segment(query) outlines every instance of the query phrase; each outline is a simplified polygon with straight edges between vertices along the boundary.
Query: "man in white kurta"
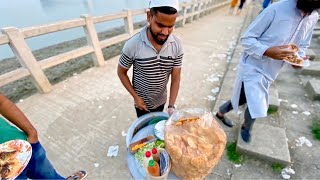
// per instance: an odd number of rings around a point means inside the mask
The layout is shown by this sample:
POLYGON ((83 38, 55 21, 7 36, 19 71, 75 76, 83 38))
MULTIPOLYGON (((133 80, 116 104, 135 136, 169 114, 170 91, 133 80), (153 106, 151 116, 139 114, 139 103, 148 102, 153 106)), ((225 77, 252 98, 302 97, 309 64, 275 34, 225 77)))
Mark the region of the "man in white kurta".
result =
POLYGON ((216 115, 226 126, 233 127, 232 121, 229 120, 223 115, 233 109, 237 112, 239 105, 247 103, 247 108, 245 112, 245 121, 242 126, 241 134, 243 141, 250 142, 250 131, 256 118, 266 117, 269 104, 269 96, 268 91, 271 84, 277 77, 281 69, 285 63, 283 59, 294 54, 293 50, 288 49, 288 44, 295 44, 299 49, 298 53, 301 57, 305 57, 305 51, 310 44, 314 27, 319 18, 317 11, 320 7, 320 1, 316 0, 283 0, 273 4, 261 12, 249 27, 244 35, 241 39, 241 43, 244 49, 243 55, 240 62, 233 93, 231 100, 222 105, 216 115))

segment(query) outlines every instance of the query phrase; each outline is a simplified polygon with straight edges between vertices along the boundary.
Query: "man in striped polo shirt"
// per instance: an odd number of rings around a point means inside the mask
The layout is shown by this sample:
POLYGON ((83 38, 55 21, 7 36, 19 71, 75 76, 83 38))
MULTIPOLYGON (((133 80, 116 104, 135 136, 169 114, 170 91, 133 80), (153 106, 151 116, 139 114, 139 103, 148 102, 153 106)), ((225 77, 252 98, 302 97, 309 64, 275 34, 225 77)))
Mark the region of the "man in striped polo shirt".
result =
POLYGON ((182 47, 180 40, 171 33, 175 24, 178 13, 178 9, 179 5, 178 0, 150 0, 150 11, 147 12, 147 17, 149 25, 144 28, 137 34, 127 41, 122 51, 118 67, 118 75, 122 83, 134 99, 137 116, 139 117, 150 112, 163 111, 167 98, 167 89, 166 87, 171 74, 171 83, 168 109, 168 113, 172 114, 174 110, 174 106, 179 89, 181 68, 183 54, 182 47), (129 79, 127 72, 133 64, 133 74, 132 85, 129 79))

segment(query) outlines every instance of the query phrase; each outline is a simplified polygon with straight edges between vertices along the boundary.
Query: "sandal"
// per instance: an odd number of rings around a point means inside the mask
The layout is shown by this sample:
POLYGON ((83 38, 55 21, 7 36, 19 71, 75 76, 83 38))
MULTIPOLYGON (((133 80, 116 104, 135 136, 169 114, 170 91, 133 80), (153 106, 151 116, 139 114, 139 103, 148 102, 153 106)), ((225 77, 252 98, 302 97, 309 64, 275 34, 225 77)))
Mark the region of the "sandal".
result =
POLYGON ((67 180, 81 180, 85 179, 87 175, 86 171, 80 170, 82 171, 78 171, 74 173, 68 177, 67 176, 67 180))

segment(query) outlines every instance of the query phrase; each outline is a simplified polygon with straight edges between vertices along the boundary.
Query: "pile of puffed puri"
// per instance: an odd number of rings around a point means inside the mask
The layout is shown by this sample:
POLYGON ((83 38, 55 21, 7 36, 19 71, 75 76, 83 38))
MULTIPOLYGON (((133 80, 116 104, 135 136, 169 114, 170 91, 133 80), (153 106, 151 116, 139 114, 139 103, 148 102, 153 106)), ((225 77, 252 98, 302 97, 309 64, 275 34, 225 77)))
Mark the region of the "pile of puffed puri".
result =
POLYGON ((219 161, 225 148, 226 142, 226 135, 225 133, 213 117, 212 113, 203 109, 183 109, 185 110, 176 111, 169 119, 165 127, 165 141, 166 149, 170 156, 172 166, 171 171, 177 176, 182 179, 203 179, 210 174, 215 166, 219 161))

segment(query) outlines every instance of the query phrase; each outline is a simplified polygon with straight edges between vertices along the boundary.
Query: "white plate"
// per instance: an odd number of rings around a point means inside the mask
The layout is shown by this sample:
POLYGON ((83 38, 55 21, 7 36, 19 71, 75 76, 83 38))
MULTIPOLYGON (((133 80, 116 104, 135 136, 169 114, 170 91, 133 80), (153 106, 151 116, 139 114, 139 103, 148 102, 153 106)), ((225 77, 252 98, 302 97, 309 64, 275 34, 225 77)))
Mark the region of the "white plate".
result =
POLYGON ((308 60, 303 60, 305 61, 301 64, 292 63, 292 62, 284 60, 286 63, 297 66, 304 67, 309 67, 310 65, 310 61, 308 60))
POLYGON ((155 135, 155 136, 161 140, 164 140, 164 134, 165 124, 167 120, 163 120, 159 122, 155 125, 154 131, 155 135))
MULTIPOLYGON (((306 67, 310 66, 310 62, 307 58, 307 60, 304 60, 302 64, 298 64, 290 62, 291 61, 283 60, 287 63, 293 65, 302 67, 306 67)), ((301 57, 300 56, 298 53, 299 52, 296 52, 295 55, 298 56, 299 59, 304 59, 301 57)))
POLYGON ((15 158, 16 159, 19 161, 19 166, 17 166, 17 169, 19 169, 16 173, 6 180, 13 180, 24 170, 28 163, 31 157, 32 153, 32 148, 29 142, 22 140, 14 140, 1 144, 0 145, 0 152, 2 152, 6 150, 15 150, 19 152, 15 158))

